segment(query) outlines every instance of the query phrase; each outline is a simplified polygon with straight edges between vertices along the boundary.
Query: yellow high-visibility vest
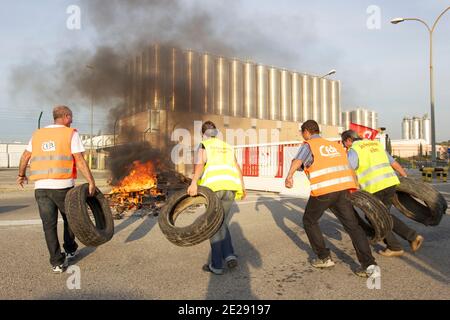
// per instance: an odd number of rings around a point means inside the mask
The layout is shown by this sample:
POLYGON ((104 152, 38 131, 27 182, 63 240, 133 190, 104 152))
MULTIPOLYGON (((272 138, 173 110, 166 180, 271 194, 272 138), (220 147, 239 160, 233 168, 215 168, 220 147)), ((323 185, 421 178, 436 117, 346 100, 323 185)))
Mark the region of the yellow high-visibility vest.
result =
POLYGON ((373 194, 386 188, 400 184, 400 182, 391 165, 385 151, 382 146, 378 141, 366 140, 354 141, 351 148, 358 154, 359 164, 358 168, 356 172, 359 184, 361 189, 373 194))
POLYGON ((236 199, 241 199, 243 194, 241 182, 238 169, 235 162, 235 157, 233 149, 230 145, 219 139, 215 138, 210 138, 202 142, 206 150, 207 160, 203 173, 197 185, 205 186, 209 188, 213 191, 227 190, 236 191, 236 199))

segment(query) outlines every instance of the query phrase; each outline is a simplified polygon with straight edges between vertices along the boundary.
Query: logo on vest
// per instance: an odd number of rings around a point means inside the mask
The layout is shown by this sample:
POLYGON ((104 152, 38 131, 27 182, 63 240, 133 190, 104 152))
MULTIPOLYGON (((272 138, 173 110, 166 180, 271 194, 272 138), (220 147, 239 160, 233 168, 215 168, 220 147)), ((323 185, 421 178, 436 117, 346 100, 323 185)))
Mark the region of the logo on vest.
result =
POLYGON ((333 158, 334 157, 338 157, 342 155, 337 151, 337 149, 336 148, 330 145, 331 146, 327 146, 323 145, 324 146, 321 146, 319 150, 320 150, 320 154, 325 157, 329 157, 333 158))
POLYGON ((56 151, 56 145, 54 141, 46 141, 48 142, 43 142, 41 147, 44 152, 56 151))

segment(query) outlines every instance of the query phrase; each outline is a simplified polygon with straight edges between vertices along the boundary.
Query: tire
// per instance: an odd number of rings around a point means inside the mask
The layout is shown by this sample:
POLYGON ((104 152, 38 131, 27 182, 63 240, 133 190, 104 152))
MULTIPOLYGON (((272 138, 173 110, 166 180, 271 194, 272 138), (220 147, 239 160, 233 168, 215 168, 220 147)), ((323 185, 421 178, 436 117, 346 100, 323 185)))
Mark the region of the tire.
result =
POLYGON ((65 200, 65 206, 68 222, 71 229, 75 235, 85 246, 96 247, 109 241, 113 237, 114 231, 114 224, 112 215, 108 201, 104 196, 99 189, 96 189, 96 193, 94 197, 88 197, 89 186, 88 184, 84 184, 70 190, 67 194, 65 200), (94 216, 95 224, 91 220, 88 210, 88 206, 90 208, 94 216))
MULTIPOLYGON (((390 231, 391 233, 393 226, 393 222, 389 212, 383 203, 377 198, 371 194, 365 191, 359 190, 348 195, 349 199, 354 207, 359 209, 365 214, 365 219, 360 217, 360 215, 355 211, 358 222, 368 237, 371 244, 375 244, 383 240, 390 231)), ((336 210, 334 207, 329 209, 335 214, 336 210)))
POLYGON ((184 247, 193 246, 211 238, 220 228, 224 219, 224 214, 222 204, 213 191, 206 187, 198 186, 198 196, 194 197, 190 197, 185 190, 177 192, 168 199, 166 204, 161 210, 158 220, 159 225, 162 232, 170 242, 178 246, 184 247), (189 207, 198 204, 206 204, 206 212, 197 218, 191 225, 184 227, 176 227, 175 224, 177 218, 189 207))
POLYGON ((362 218, 357 214, 358 219, 361 226, 368 236, 371 244, 375 244, 383 240, 389 232, 391 232, 393 228, 393 222, 390 214, 383 202, 371 194, 365 191, 360 190, 350 194, 350 199, 353 206, 363 211, 365 215, 365 219, 362 218))
POLYGON ((401 184, 397 186, 395 195, 393 201, 394 206, 403 214, 407 217, 415 221, 423 224, 427 226, 435 226, 439 224, 448 207, 446 200, 439 192, 430 185, 421 181, 402 177, 400 179, 401 184))

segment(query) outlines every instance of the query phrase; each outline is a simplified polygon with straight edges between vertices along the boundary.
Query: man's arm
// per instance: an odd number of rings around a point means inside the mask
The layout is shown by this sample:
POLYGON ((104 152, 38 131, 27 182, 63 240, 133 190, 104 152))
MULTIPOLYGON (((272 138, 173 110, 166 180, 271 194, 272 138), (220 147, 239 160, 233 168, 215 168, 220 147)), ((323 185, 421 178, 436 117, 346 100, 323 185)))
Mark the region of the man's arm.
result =
POLYGON ((94 179, 92 174, 83 156, 83 153, 74 153, 73 155, 78 169, 83 175, 88 182, 89 184, 89 194, 90 196, 94 196, 96 187, 94 179))
POLYGON ((245 199, 246 195, 246 191, 243 176, 242 171, 239 165, 236 156, 235 159, 235 165, 238 171, 239 177, 241 181, 242 191, 243 193, 242 200, 245 199))
POLYGON ((26 150, 25 150, 22 155, 20 160, 19 169, 17 180, 17 182, 23 189, 23 184, 26 183, 28 183, 28 180, 26 176, 26 169, 32 154, 32 153, 26 150))
POLYGON ((403 167, 396 161, 395 160, 392 164, 391 162, 391 167, 396 171, 403 177, 407 177, 407 174, 403 167))
POLYGON ((286 188, 292 188, 293 186, 293 177, 296 171, 301 168, 302 164, 303 164, 302 160, 296 159, 294 159, 291 164, 288 174, 286 178, 285 183, 286 188))

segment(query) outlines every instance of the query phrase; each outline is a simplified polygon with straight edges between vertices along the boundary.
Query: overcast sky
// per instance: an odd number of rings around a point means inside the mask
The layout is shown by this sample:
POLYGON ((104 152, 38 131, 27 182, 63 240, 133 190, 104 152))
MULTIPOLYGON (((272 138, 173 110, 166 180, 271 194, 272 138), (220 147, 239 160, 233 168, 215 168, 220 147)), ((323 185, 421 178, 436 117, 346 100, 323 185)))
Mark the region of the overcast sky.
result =
MULTIPOLYGON (((342 81, 342 110, 348 110, 360 106, 379 112, 379 125, 386 126, 394 138, 400 138, 402 117, 407 116, 421 116, 430 111, 429 97, 428 34, 424 26, 416 22, 406 22, 396 25, 388 23, 394 17, 420 17, 431 24, 441 11, 450 5, 450 1, 434 0, 427 1, 395 0, 308 1, 304 0, 231 0, 227 6, 211 0, 197 0, 208 12, 219 30, 225 27, 233 30, 223 33, 243 43, 255 44, 253 50, 245 50, 237 57, 314 74, 322 74, 333 68, 338 69, 335 78, 342 81), (371 16, 367 11, 370 5, 380 8, 380 28, 371 29, 366 25, 371 16)), ((91 25, 84 10, 88 10, 82 1, 50 0, 31 1, 27 0, 5 1, 1 3, 0 20, 0 37, 1 41, 0 62, 0 141, 26 141, 35 128, 40 111, 44 111, 43 124, 51 122, 51 105, 35 101, 32 94, 10 84, 9 79, 13 68, 35 60, 50 66, 61 52, 74 47, 92 49, 96 44, 100 31, 91 25), (77 4, 81 9, 82 30, 72 31, 66 28, 67 6, 77 4)), ((436 94, 436 124, 438 141, 450 139, 450 11, 440 21, 434 36, 434 55, 436 94)), ((61 101, 76 109, 74 126, 85 132, 89 131, 89 108, 82 107, 89 104, 85 101, 61 101)), ((95 133, 107 125, 103 108, 95 108, 95 133)), ((80 72, 85 72, 84 66, 80 66, 80 72)), ((37 62, 36 71, 40 68, 37 62)))

